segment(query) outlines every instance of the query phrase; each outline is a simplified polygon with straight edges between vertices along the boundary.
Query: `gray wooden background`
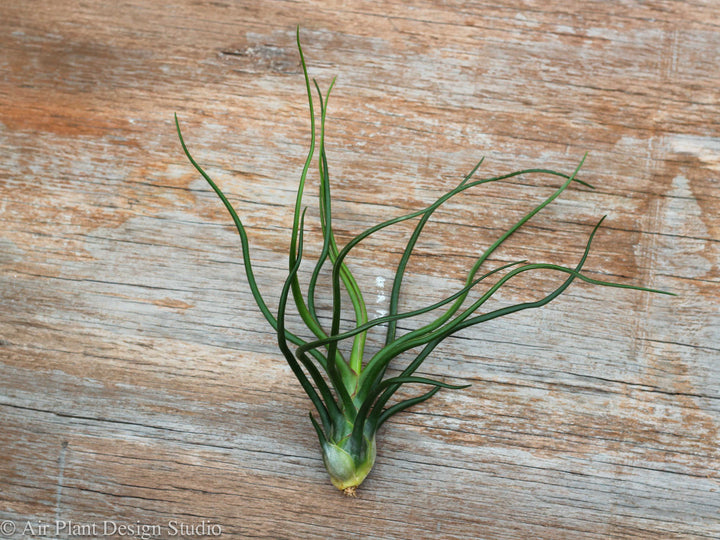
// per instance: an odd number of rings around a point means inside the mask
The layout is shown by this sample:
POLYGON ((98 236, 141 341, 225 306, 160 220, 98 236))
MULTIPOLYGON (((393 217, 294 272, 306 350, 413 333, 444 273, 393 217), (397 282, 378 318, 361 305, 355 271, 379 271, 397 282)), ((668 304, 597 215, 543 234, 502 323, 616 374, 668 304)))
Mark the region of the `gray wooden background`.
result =
MULTIPOLYGON (((165 539, 183 524, 185 538, 392 538, 495 539, 720 538, 720 293, 720 69, 720 8, 716 2, 410 1, 37 1, 0 4, 0 535, 12 538, 139 537, 141 529, 165 539), (327 124, 337 237, 341 244, 371 224, 424 207, 459 181, 482 155, 486 176, 534 166, 570 172, 589 151, 581 176, 597 189, 571 188, 492 258, 490 267, 518 259, 574 265, 595 222, 607 215, 585 268, 589 276, 677 292, 677 298, 577 283, 552 304, 463 331, 440 347, 420 372, 473 387, 447 392, 389 422, 380 434, 376 468, 352 501, 329 484, 307 414, 310 405, 275 346, 275 338, 254 304, 244 276, 238 238, 224 209, 183 157, 171 120, 177 111, 192 151, 229 195, 248 228, 259 286, 274 307, 285 272, 294 194, 309 141, 309 121, 294 34, 299 23, 311 74, 325 87, 338 75, 327 124)), ((417 307, 458 290, 476 255, 559 184, 548 176, 527 176, 470 191, 437 213, 409 268, 403 307, 417 307)), ((363 244, 349 261, 375 317, 386 309, 393 269, 410 228, 399 226, 363 244)), ((511 282, 493 306, 539 298, 563 278, 543 271, 511 282)), ((320 237, 313 175, 308 190, 307 254, 317 254, 320 237)))

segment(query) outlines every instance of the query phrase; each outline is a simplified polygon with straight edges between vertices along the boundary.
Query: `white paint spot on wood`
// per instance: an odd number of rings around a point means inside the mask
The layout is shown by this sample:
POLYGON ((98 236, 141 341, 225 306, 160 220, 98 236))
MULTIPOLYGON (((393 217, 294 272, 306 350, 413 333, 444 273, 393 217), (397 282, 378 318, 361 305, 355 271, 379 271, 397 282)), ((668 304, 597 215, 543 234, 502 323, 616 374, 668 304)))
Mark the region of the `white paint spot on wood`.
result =
MULTIPOLYGON (((377 288, 377 294, 376 303, 381 306, 385 301, 386 297, 384 292, 385 278, 381 276, 377 276, 375 279, 375 283, 377 288)), ((376 310, 376 314, 379 318, 384 316, 389 312, 381 307, 376 310)))
POLYGON ((720 171, 720 138, 689 135, 676 135, 671 138, 671 147, 674 152, 685 154, 689 154, 696 157, 701 161, 709 168, 715 171, 720 171))
MULTIPOLYGON (((686 177, 680 175, 673 178, 673 189, 669 192, 670 197, 664 210, 663 222, 666 229, 672 236, 672 242, 667 242, 664 255, 671 266, 668 270, 682 275, 696 277, 702 277, 706 275, 712 270, 713 262, 707 258, 708 251, 706 249, 709 233, 701 218, 702 211, 691 189, 690 182, 686 177)), ((720 265, 720 260, 714 263, 720 265)))

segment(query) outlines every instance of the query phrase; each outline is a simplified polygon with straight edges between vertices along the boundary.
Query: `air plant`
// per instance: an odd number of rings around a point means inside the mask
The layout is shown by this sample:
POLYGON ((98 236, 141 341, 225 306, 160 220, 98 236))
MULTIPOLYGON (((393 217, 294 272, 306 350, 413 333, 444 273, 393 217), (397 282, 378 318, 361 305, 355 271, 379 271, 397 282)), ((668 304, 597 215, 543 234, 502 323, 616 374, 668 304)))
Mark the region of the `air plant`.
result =
POLYGON ((305 213, 302 204, 303 192, 316 147, 316 123, 312 89, 297 29, 297 43, 309 103, 311 132, 310 148, 301 173, 294 210, 288 261, 289 272, 281 290, 277 315, 273 315, 258 288, 251 263, 248 239, 244 226, 228 198, 191 155, 184 141, 176 114, 175 122, 182 149, 190 162, 215 192, 231 215, 240 237, 244 267, 251 292, 262 314, 277 334, 278 346, 294 374, 311 401, 317 415, 309 414, 320 443, 324 463, 333 485, 351 496, 370 472, 376 459, 376 432, 392 416, 433 397, 440 389, 462 389, 470 385, 455 385, 415 374, 419 367, 444 339, 466 328, 526 309, 541 307, 561 295, 575 279, 597 285, 668 294, 663 291, 593 279, 581 273, 593 238, 604 218, 594 226, 578 263, 574 268, 554 264, 519 261, 481 272, 484 263, 512 235, 574 183, 593 187, 576 177, 585 157, 571 175, 540 168, 523 170, 481 179, 473 179, 482 159, 459 184, 426 208, 387 220, 360 233, 340 249, 333 234, 329 172, 324 138, 328 100, 336 79, 331 82, 324 98, 317 81, 313 80, 318 96, 320 111, 318 166, 319 172, 319 216, 324 241, 304 294, 297 274, 303 259, 303 236, 305 213), (535 174, 551 175, 563 181, 556 191, 525 215, 481 253, 469 271, 463 287, 444 300, 407 312, 399 312, 399 300, 406 267, 421 233, 434 212, 452 197, 474 187, 519 176, 535 174), (387 315, 369 320, 361 289, 345 261, 353 248, 374 233, 392 225, 414 219, 418 221, 405 247, 395 272, 387 315), (493 295, 518 274, 537 270, 547 270, 566 274, 565 282, 539 300, 520 303, 477 314, 493 295), (316 291, 323 266, 329 261, 332 266, 330 281, 332 300, 330 329, 323 327, 316 309, 316 291), (286 312, 290 297, 313 339, 301 337, 286 328, 286 312), (365 353, 367 331, 379 325, 386 325, 384 345, 367 359, 365 353), (356 323, 354 328, 340 332, 343 287, 351 301, 356 323), (397 322, 435 312, 434 320, 402 335, 398 333, 397 322), (400 355, 417 348, 421 349, 398 375, 386 376, 389 365, 400 355), (417 396, 390 402, 403 385, 425 385, 429 390, 417 396), (491 276, 495 276, 495 282, 469 305, 465 305, 469 292, 491 276), (349 356, 338 348, 339 343, 353 339, 349 356))

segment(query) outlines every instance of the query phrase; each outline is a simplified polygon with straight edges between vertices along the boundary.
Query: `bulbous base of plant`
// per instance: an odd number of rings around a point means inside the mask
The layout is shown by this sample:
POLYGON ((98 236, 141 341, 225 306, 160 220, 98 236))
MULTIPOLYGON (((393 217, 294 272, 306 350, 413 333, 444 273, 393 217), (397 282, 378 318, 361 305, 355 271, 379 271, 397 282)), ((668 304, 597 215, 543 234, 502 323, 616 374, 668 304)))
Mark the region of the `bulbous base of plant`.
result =
POLYGON ((323 446, 323 460, 333 485, 349 496, 355 497, 357 488, 365 479, 373 467, 376 457, 376 446, 374 438, 364 440, 364 448, 359 452, 353 452, 336 444, 327 442, 323 446))

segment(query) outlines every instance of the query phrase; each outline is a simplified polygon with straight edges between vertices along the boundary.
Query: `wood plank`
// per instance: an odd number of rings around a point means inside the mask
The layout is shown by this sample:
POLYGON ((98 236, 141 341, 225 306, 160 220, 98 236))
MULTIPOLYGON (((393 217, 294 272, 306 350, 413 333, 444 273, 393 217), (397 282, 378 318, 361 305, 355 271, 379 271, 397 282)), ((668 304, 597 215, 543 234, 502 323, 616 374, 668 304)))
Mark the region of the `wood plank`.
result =
MULTIPOLYGON (((0 527, 17 527, 8 537, 142 536, 169 538, 181 523, 186 537, 261 538, 401 538, 496 539, 720 538, 720 293, 720 131, 718 127, 720 30, 715 2, 603 2, 575 6, 559 0, 479 4, 422 0, 343 2, 87 2, 38 0, 0 5, 0 371, 0 527), (590 277, 670 290, 677 298, 576 283, 550 305, 470 328, 448 339, 423 366, 420 373, 473 387, 447 392, 391 420, 379 435, 377 465, 353 501, 330 486, 307 414, 310 404, 277 349, 276 338, 255 305, 244 275, 239 242, 226 211, 183 157, 174 129, 176 111, 192 152, 229 195, 247 227, 259 286, 274 310, 285 274, 295 192, 309 142, 309 120, 294 33, 298 23, 312 76, 325 88, 336 74, 327 128, 337 240, 342 244, 369 225, 422 208, 456 185, 483 155, 481 174, 491 176, 534 166, 571 172, 588 151, 581 175, 596 188, 572 187, 488 260, 492 267, 519 259, 575 265, 595 222, 607 215, 585 267, 590 277)), ((402 309, 417 308, 458 290, 478 253, 559 185, 551 176, 527 175, 467 191, 435 214, 408 268, 402 309)), ((394 271, 411 226, 401 225, 371 238, 352 253, 351 268, 364 289, 371 316, 385 314, 394 271)), ((537 299, 563 278, 538 272, 509 282, 494 306, 537 299)), ((307 256, 317 256, 321 240, 313 176, 308 191, 307 256)), ((329 290, 322 289, 318 307, 330 306, 329 290)), ((381 344, 379 333, 368 340, 371 351, 381 344)), ((300 278, 306 283, 312 267, 305 265, 300 278)))

